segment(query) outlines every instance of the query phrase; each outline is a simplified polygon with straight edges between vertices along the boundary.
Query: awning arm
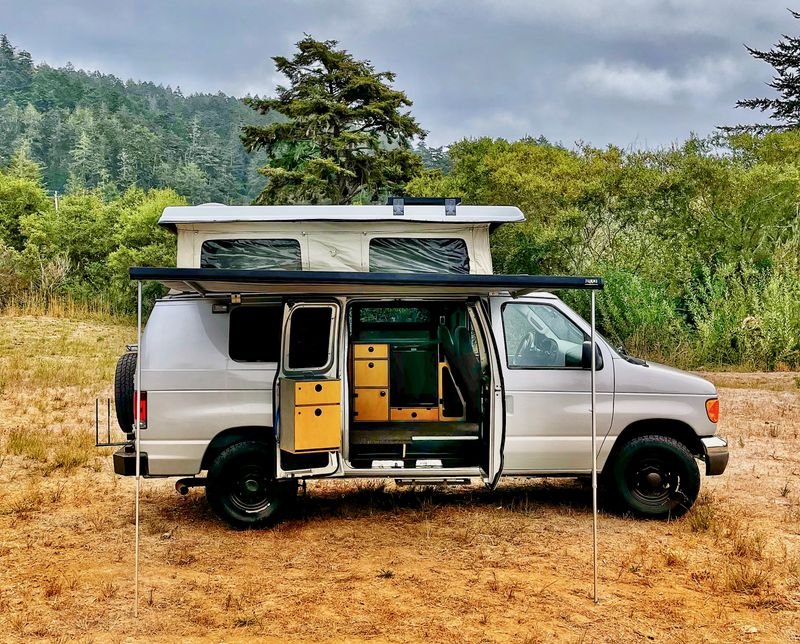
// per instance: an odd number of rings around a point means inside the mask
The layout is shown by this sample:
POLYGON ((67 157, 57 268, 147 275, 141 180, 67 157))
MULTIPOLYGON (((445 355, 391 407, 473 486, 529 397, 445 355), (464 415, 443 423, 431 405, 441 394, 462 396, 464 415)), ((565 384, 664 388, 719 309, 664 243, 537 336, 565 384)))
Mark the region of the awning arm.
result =
POLYGON ((205 296, 209 293, 204 289, 195 281, 190 281, 188 280, 183 282, 188 288, 188 289, 193 291, 202 296, 205 296))

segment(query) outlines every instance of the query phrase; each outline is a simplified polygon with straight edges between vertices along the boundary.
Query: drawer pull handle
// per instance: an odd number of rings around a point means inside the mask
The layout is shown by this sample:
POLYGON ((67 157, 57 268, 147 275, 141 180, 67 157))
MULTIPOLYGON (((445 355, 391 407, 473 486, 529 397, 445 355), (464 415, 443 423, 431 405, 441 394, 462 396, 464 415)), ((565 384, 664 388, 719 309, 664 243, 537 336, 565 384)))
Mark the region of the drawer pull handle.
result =
POLYGON ((317 392, 321 392, 323 387, 321 383, 320 385, 319 383, 315 385, 315 391, 317 392))
POLYGON ((386 396, 386 392, 385 391, 381 391, 380 393, 380 397, 384 397, 386 396))
POLYGON ((368 367, 371 368, 375 367, 373 362, 369 362, 371 363, 368 363, 368 367))
POLYGON ((368 352, 374 352, 374 348, 373 346, 369 346, 368 348, 368 352))
POLYGON ((316 417, 317 416, 318 417, 322 415, 322 409, 318 408, 316 408, 314 413, 316 417))
POLYGON ((412 412, 411 415, 412 418, 416 418, 417 416, 417 412, 412 412))

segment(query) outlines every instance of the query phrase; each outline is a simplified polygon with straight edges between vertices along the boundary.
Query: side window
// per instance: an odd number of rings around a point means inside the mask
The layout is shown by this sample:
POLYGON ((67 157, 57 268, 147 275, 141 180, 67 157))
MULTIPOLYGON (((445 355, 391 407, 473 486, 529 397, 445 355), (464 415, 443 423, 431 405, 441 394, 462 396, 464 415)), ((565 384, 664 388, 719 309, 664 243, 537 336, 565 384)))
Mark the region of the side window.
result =
POLYGON ((569 318, 556 308, 546 304, 512 303, 504 305, 502 313, 506 350, 507 363, 510 368, 580 368, 584 342, 588 338, 569 318))
POLYGON ((229 354, 231 359, 242 362, 278 362, 280 355, 282 322, 283 318, 283 307, 279 305, 267 306, 240 306, 235 308, 230 312, 229 329, 229 354))
POLYGON ((334 317, 334 308, 330 306, 302 306, 293 310, 289 319, 289 328, 287 370, 320 370, 328 366, 330 362, 332 349, 332 328, 334 317))
POLYGON ((293 239, 226 239, 204 241, 201 248, 201 268, 211 268, 253 270, 277 270, 298 271, 302 270, 300 243, 293 239))
POLYGON ((466 274, 470 272, 469 257, 465 240, 456 238, 373 238, 369 244, 369 272, 408 273, 443 273, 466 274))

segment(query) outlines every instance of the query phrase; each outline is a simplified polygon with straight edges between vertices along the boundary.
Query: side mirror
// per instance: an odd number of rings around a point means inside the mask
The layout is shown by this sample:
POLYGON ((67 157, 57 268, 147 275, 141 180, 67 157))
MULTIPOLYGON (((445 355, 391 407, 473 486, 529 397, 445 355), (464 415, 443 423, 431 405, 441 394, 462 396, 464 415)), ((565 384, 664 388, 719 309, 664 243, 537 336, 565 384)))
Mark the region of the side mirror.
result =
MULTIPOLYGON (((581 368, 589 370, 591 367, 591 342, 587 340, 583 342, 582 349, 581 368)), ((603 361, 602 354, 598 346, 595 344, 596 357, 595 364, 596 370, 601 370, 603 367, 603 361)))

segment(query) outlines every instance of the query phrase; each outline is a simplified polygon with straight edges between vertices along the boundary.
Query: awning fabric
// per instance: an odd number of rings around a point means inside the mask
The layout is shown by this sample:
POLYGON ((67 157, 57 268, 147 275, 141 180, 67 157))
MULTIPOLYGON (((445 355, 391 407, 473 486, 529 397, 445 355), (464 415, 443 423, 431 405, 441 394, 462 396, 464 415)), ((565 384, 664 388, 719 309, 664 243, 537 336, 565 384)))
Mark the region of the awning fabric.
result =
POLYGON ((504 275, 410 273, 399 274, 391 273, 246 270, 221 269, 133 267, 129 271, 131 279, 137 281, 157 281, 176 291, 210 296, 234 294, 266 294, 369 295, 482 295, 498 292, 507 292, 516 297, 532 292, 565 289, 603 289, 603 279, 599 277, 566 276, 504 275))

